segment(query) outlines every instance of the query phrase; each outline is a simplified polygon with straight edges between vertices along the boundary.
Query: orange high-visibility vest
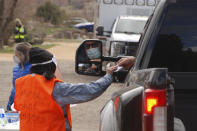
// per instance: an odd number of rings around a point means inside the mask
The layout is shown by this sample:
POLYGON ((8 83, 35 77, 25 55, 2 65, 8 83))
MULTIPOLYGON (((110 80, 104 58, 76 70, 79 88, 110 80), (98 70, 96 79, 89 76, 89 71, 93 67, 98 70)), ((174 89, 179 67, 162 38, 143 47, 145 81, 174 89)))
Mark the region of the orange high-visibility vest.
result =
MULTIPOLYGON (((20 111, 20 131, 65 131, 65 121, 64 114, 61 108, 55 101, 52 97, 52 90, 53 92, 55 82, 61 82, 63 81, 54 78, 50 80, 44 79, 46 78, 41 75, 35 74, 30 74, 16 80, 15 83, 15 93, 14 106, 16 110, 20 111)), ((68 104, 66 108, 67 116, 69 123, 70 127, 72 128, 70 109, 70 105, 68 104)))

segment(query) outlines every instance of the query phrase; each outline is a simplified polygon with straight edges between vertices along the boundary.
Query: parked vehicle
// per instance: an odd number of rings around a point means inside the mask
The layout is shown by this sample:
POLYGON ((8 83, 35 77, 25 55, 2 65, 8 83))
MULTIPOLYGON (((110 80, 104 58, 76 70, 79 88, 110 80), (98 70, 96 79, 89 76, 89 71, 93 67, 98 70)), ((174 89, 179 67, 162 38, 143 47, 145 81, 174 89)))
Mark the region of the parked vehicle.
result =
POLYGON ((83 23, 80 23, 73 26, 77 29, 83 30, 85 33, 89 32, 93 32, 94 28, 94 23, 92 22, 87 22, 83 23))
MULTIPOLYGON (((161 0, 145 27, 145 31, 140 40, 140 46, 137 53, 136 62, 132 69, 128 73, 125 83, 125 88, 113 94, 112 98, 103 108, 101 112, 100 129, 102 131, 173 131, 178 130, 177 125, 174 130, 174 117, 179 118, 183 123, 187 131, 196 131, 197 127, 196 123, 197 119, 197 105, 196 107, 197 99, 197 60, 197 41, 196 37, 197 33, 197 15, 193 12, 197 11, 197 0, 161 0)), ((84 41, 79 47, 76 53, 76 68, 78 65, 80 53, 82 53, 84 41)), ((102 56, 101 58, 100 64, 105 61, 116 61, 120 58, 106 57, 102 56)), ((92 42, 96 41, 102 43, 102 41, 96 40, 87 40, 92 42)), ((90 63, 92 62, 86 59, 85 63, 90 63)), ((179 130, 184 130, 184 126, 183 128, 179 130)))
POLYGON ((152 13, 159 0, 135 0, 137 1, 131 0, 97 0, 96 4, 94 18, 95 16, 94 24, 95 22, 95 29, 97 29, 97 27, 101 27, 102 26, 104 30, 104 32, 111 32, 115 19, 119 17, 120 16, 150 16, 152 13))
MULTIPOLYGON (((105 38, 103 41, 103 56, 112 57, 117 57, 132 56, 136 56, 136 53, 139 46, 139 42, 141 35, 144 31, 144 27, 148 19, 148 16, 119 16, 115 21, 115 22, 113 25, 111 36, 109 38, 105 38)), ((124 70, 121 70, 118 74, 122 73, 121 78, 119 78, 117 79, 121 82, 125 80, 124 79, 126 75, 124 70)), ((108 61, 104 62, 103 63, 103 69, 105 70, 106 65, 112 62, 108 61)), ((100 40, 103 37, 99 37, 100 40)), ((100 32, 102 34, 103 34, 101 30, 100 32)))
POLYGON ((148 18, 153 11, 156 5, 159 1, 160 0, 153 0, 155 1, 149 0, 138 1, 122 0, 99 0, 96 2, 95 15, 95 26, 97 38, 103 40, 103 52, 104 56, 112 56, 110 57, 136 55, 136 53, 139 43, 138 43, 145 24, 148 18))
POLYGON ((109 56, 115 57, 120 56, 136 56, 136 52, 139 45, 139 40, 144 30, 144 27, 148 19, 148 17, 146 16, 121 16, 117 18, 112 29, 111 37, 108 39, 109 47, 107 48, 110 48, 109 56))

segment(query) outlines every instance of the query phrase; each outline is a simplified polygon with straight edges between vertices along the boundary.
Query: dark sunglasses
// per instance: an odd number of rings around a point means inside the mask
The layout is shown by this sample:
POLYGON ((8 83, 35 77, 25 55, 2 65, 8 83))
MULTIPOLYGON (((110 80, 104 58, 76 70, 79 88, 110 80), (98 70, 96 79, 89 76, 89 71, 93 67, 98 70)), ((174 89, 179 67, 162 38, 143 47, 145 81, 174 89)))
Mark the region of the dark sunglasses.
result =
POLYGON ((86 44, 84 45, 86 49, 89 49, 91 46, 91 48, 95 48, 99 46, 99 44, 98 43, 94 43, 92 44, 86 44))

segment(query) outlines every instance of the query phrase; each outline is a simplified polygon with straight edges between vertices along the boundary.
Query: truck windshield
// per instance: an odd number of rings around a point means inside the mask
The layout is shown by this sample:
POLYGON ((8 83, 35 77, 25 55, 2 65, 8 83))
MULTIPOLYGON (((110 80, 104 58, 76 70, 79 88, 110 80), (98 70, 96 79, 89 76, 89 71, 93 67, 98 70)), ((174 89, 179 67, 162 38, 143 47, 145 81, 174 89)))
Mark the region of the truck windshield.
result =
POLYGON ((142 20, 126 19, 120 19, 117 24, 115 31, 115 33, 121 33, 134 34, 138 34, 142 33, 147 20, 142 20))

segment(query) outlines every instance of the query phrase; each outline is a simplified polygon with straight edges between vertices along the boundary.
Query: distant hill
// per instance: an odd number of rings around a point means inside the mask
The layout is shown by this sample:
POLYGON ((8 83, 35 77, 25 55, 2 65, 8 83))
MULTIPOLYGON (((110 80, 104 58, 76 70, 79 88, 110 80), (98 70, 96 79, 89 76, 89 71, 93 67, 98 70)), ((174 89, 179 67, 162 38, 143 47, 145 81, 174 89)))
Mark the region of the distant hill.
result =
POLYGON ((49 1, 50 1, 57 4, 57 5, 62 6, 71 5, 76 6, 82 4, 88 3, 93 1, 95 0, 35 0, 33 1, 37 1, 41 4, 46 2, 49 1))
POLYGON ((17 3, 17 8, 16 12, 18 15, 16 16, 25 19, 32 19, 35 13, 37 8, 41 5, 48 1, 49 1, 59 6, 63 7, 66 11, 67 14, 71 17, 83 17, 89 20, 92 20, 93 18, 93 9, 94 11, 92 4, 95 0, 19 0, 18 5, 17 3))
POLYGON ((65 6, 69 5, 76 6, 82 4, 84 4, 95 1, 93 0, 18 0, 21 1, 17 3, 28 3, 30 5, 41 5, 48 1, 49 1, 56 4, 56 5, 61 6, 65 6))

